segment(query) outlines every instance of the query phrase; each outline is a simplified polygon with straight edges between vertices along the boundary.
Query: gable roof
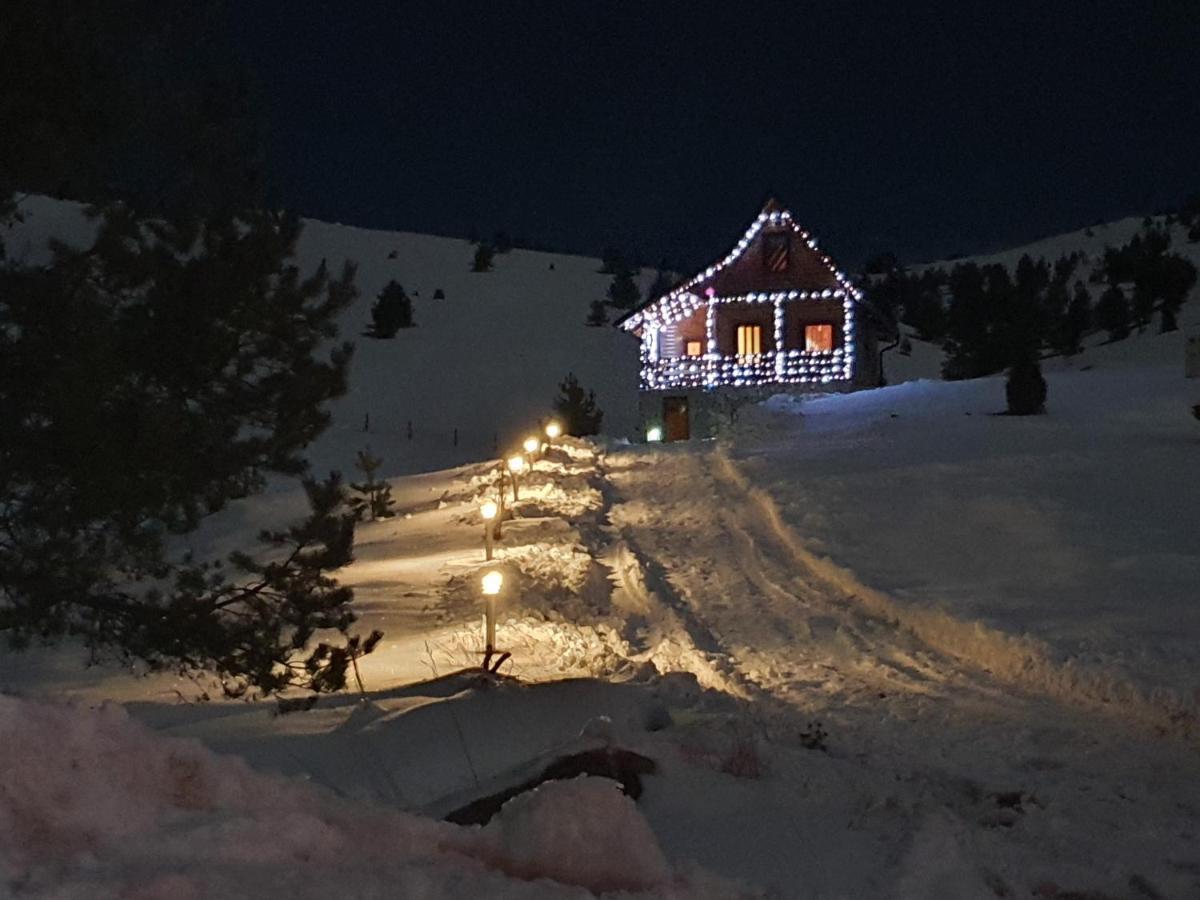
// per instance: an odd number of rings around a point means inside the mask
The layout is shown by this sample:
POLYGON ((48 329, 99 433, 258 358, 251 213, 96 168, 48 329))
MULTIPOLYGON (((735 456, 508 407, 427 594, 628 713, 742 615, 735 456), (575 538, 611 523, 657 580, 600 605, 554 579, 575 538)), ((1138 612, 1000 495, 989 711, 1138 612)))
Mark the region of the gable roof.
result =
POLYGON ((786 293, 791 296, 840 295, 844 292, 859 300, 860 295, 847 278, 819 248, 809 233, 796 223, 790 212, 772 196, 732 250, 723 258, 657 297, 648 299, 616 320, 615 325, 627 331, 638 332, 646 319, 654 319, 657 307, 673 307, 686 297, 694 298, 692 305, 699 305, 705 295, 738 296, 754 293, 786 293), (789 263, 784 271, 768 271, 761 261, 765 235, 780 232, 795 235, 790 244, 789 263))

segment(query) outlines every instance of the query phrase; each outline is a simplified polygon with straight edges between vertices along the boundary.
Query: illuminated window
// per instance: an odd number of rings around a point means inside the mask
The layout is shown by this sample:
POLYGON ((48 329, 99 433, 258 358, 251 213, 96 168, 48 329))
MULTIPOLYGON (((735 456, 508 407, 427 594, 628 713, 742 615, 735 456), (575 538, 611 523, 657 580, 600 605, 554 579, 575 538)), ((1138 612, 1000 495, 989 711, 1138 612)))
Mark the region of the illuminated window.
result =
POLYGON ((685 355, 690 356, 700 356, 703 354, 701 341, 695 340, 690 340, 686 342, 685 349, 685 355))
POLYGON ((755 355, 761 353, 762 340, 762 327, 758 325, 738 325, 737 330, 738 355, 755 355))
POLYGON ((810 352, 817 351, 833 351, 833 326, 829 324, 814 324, 805 326, 805 349, 810 352))
POLYGON ((790 246, 790 234, 786 231, 765 233, 763 240, 763 260, 764 268, 770 272, 782 272, 787 270, 789 266, 790 246))

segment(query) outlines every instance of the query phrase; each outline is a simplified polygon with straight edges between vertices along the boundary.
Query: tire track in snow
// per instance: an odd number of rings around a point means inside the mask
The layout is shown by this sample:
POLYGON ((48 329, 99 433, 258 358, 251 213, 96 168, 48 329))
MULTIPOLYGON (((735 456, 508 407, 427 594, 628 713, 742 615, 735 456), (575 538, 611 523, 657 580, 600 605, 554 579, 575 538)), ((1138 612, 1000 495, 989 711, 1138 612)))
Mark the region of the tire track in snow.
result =
POLYGON ((797 564, 813 578, 827 583, 831 594, 841 594, 860 607, 862 613, 895 624, 898 630, 910 634, 939 655, 954 658, 997 679, 1066 703, 1084 705, 1092 710, 1134 719, 1162 733, 1173 733, 1194 744, 1198 720, 1196 706, 1169 690, 1146 688, 1101 668, 1055 662, 1049 647, 1032 637, 1008 634, 975 621, 960 619, 944 611, 902 604, 885 593, 862 583, 852 571, 810 551, 782 516, 772 495, 751 483, 722 447, 712 453, 714 476, 751 503, 747 505, 797 564))
MULTIPOLYGON (((873 701, 899 693, 925 698, 955 686, 945 672, 954 670, 917 640, 865 615, 820 579, 805 578, 756 515, 747 514, 745 491, 716 471, 708 453, 670 452, 655 460, 624 456, 615 471, 607 473, 609 517, 636 558, 652 599, 668 609, 699 649, 718 654, 724 666, 753 691, 810 705, 818 688, 825 703, 834 695, 857 699, 868 695, 873 701)), ((637 587, 624 586, 636 596, 637 587)))

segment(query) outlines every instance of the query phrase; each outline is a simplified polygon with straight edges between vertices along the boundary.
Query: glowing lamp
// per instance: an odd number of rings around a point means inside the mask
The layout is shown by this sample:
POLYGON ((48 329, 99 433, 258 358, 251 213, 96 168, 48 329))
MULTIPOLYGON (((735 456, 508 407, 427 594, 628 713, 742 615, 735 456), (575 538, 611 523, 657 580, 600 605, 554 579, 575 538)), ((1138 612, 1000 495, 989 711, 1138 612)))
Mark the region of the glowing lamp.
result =
POLYGON ((480 511, 481 515, 484 520, 490 520, 496 517, 498 510, 498 506, 496 502, 490 499, 483 502, 480 507, 480 511))
POLYGON ((525 464, 525 460, 523 456, 518 455, 514 455, 507 460, 507 466, 510 472, 517 474, 523 471, 525 464))
POLYGON ((540 443, 538 438, 531 436, 524 441, 523 446, 526 453, 533 454, 539 449, 540 443))
POLYGON ((561 426, 555 421, 551 421, 545 425, 545 433, 549 439, 553 440, 559 437, 562 432, 561 426))
POLYGON ((657 426, 652 426, 646 430, 646 440, 649 442, 661 442, 663 438, 663 432, 661 427, 657 426))
POLYGON ((503 574, 497 570, 491 570, 482 576, 482 589, 484 594, 490 596, 497 595, 500 591, 503 584, 503 574))

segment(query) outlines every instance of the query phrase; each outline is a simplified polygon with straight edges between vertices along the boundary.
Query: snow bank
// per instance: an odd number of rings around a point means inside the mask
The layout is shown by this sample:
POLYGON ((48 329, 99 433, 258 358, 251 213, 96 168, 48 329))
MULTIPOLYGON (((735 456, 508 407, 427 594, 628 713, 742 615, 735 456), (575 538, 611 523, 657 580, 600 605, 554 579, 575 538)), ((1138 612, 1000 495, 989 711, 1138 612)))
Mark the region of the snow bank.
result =
POLYGON ((549 786, 510 803, 488 829, 462 828, 401 812, 347 802, 314 786, 254 772, 240 758, 216 755, 195 741, 156 735, 113 704, 92 709, 41 704, 0 695, 0 878, 14 896, 178 898, 289 896, 295 898, 341 895, 360 897, 582 897, 617 888, 657 897, 735 897, 728 885, 673 873, 640 811, 614 787, 594 779, 549 786))

